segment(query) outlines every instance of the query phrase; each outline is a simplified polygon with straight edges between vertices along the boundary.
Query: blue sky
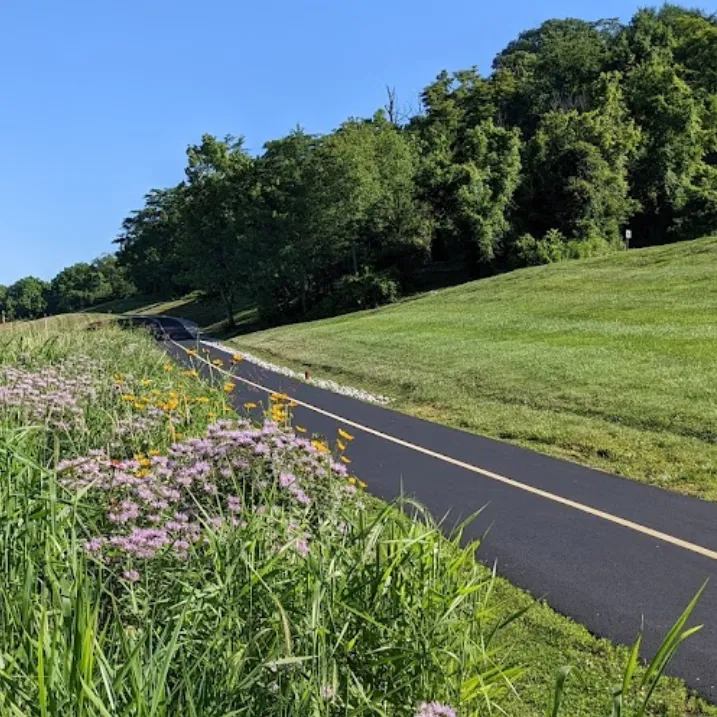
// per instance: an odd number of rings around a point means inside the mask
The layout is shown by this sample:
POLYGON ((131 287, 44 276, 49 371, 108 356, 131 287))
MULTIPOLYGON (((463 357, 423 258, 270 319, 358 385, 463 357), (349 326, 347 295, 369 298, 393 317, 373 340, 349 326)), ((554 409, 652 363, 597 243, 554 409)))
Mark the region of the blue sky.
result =
MULTIPOLYGON (((311 132, 328 132, 348 116, 368 116, 385 102, 385 85, 395 86, 401 103, 416 105, 417 94, 442 69, 454 70, 474 65, 487 72, 494 55, 521 31, 552 17, 629 18, 639 4, 615 0, 546 0, 538 4, 530 0, 266 0, 242 2, 238 0, 1 0, 0 5, 0 143, 3 171, 0 177, 0 284, 31 274, 48 279, 65 266, 108 252, 123 217, 142 204, 143 194, 152 187, 168 186, 182 179, 185 147, 205 132, 243 134, 251 151, 258 153, 266 140, 283 135, 298 123, 311 132)), ((717 0, 706 0, 701 7, 714 12, 717 0)))

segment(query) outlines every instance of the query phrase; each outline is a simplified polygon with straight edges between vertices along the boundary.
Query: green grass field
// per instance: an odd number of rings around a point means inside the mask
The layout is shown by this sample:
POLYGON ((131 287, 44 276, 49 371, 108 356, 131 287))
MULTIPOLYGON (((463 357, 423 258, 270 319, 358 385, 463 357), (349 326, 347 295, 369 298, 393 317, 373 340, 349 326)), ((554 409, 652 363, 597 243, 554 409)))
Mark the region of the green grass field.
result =
POLYGON ((398 409, 460 428, 501 439, 680 492, 717 501, 717 241, 716 237, 587 260, 526 269, 436 292, 381 309, 245 335, 235 340, 237 346, 258 355, 389 395, 398 409))

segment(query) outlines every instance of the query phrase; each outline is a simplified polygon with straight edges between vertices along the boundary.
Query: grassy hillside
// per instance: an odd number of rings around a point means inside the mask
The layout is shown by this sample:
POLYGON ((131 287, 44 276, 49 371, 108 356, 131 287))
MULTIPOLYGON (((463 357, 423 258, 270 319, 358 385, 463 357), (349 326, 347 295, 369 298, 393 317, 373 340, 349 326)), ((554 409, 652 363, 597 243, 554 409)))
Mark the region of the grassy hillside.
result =
POLYGON ((713 500, 717 499, 717 237, 669 246, 638 250, 602 258, 527 269, 433 293, 383 309, 251 334, 236 340, 238 347, 393 396, 398 409, 665 487, 713 500))

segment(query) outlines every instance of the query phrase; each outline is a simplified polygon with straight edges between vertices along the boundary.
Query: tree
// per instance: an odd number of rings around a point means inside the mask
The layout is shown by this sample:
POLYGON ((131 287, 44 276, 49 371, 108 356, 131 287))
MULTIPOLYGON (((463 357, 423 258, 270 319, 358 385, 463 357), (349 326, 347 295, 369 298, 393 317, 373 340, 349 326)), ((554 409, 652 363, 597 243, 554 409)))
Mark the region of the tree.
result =
POLYGON ((604 75, 601 81, 603 98, 600 108, 587 112, 551 112, 544 115, 526 153, 526 176, 517 199, 523 225, 532 235, 541 236, 555 228, 567 239, 619 246, 621 238, 621 229, 636 208, 636 203, 630 198, 627 177, 628 167, 639 143, 639 133, 627 113, 619 85, 620 75, 604 75))
POLYGON ((11 308, 8 297, 8 287, 0 284, 0 321, 4 318, 5 321, 9 321, 13 319, 13 314, 11 308))
POLYGON ((12 310, 13 318, 20 320, 38 318, 45 313, 47 305, 46 297, 48 289, 47 283, 35 277, 30 276, 21 279, 10 286, 7 293, 7 300, 12 310))
POLYGON ((115 241, 119 245, 118 264, 126 270, 128 278, 140 293, 159 298, 169 298, 181 294, 192 287, 184 278, 185 267, 180 252, 185 220, 186 190, 183 184, 167 189, 153 189, 145 197, 145 206, 124 220, 120 234, 115 241))
POLYGON ((490 270, 509 229, 507 214, 520 177, 520 154, 521 144, 518 130, 498 126, 492 118, 496 112, 493 88, 479 77, 476 69, 450 76, 443 72, 423 93, 426 115, 413 124, 418 135, 422 152, 421 170, 418 179, 424 197, 431 207, 436 227, 433 243, 433 255, 437 258, 457 257, 466 260, 478 272, 490 270))
POLYGON ((218 293, 224 304, 228 326, 235 326, 234 312, 237 298, 244 290, 251 276, 252 258, 251 236, 250 232, 251 216, 250 206, 253 194, 253 162, 243 149, 243 140, 229 136, 221 141, 210 135, 204 135, 200 144, 191 146, 187 149, 185 222, 186 226, 181 245, 186 275, 194 287, 210 293, 218 293))

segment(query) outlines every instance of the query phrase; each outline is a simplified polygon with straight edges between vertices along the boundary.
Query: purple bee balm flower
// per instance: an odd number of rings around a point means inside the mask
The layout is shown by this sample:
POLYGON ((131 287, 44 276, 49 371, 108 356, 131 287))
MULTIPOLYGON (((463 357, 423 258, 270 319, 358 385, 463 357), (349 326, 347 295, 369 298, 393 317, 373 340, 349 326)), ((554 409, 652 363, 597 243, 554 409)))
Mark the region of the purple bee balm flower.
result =
POLYGON ((85 550, 90 553, 95 553, 100 552, 106 540, 102 537, 95 537, 85 542, 85 550))
POLYGON ((330 686, 326 685, 321 688, 321 697, 325 700, 332 700, 335 695, 335 690, 330 686))
POLYGON ((281 487, 286 488, 292 484, 297 480, 293 474, 285 472, 282 472, 279 477, 279 483, 281 487))
POLYGON ((419 710, 414 717, 458 717, 455 709, 450 706, 436 702, 432 702, 428 703, 424 702, 419 706, 419 710))
POLYGON ((230 512, 236 513, 241 511, 241 499, 237 496, 229 496, 227 499, 227 507, 230 512))
POLYGON ((296 548, 299 553, 304 556, 308 555, 310 551, 309 545, 306 539, 302 538, 296 541, 296 548))
POLYGON ((295 496, 297 501, 304 505, 308 505, 312 503, 311 498, 302 490, 297 491, 295 496))
POLYGON ((123 577, 128 581, 133 583, 139 581, 141 575, 135 570, 127 570, 123 572, 123 577))

